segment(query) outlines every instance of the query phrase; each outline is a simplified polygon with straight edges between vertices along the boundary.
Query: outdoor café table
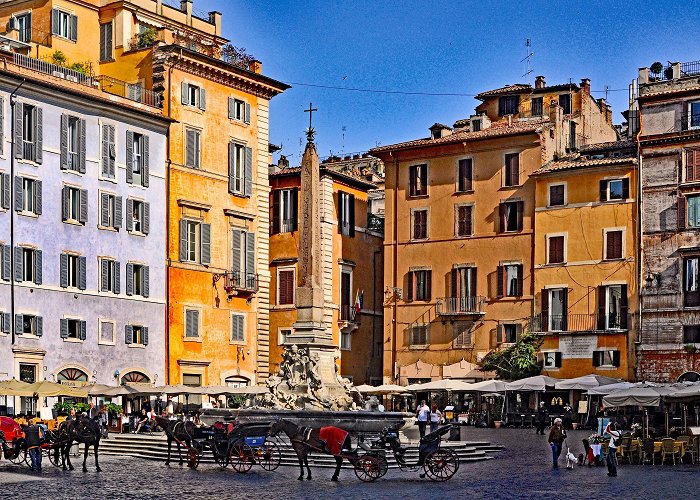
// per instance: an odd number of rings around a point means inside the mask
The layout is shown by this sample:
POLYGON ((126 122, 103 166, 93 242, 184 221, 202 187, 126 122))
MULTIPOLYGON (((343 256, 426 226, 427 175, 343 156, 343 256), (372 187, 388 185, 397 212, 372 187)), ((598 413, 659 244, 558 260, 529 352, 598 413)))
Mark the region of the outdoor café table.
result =
MULTIPOLYGON (((686 446, 688 444, 684 441, 674 441, 674 447, 675 451, 679 453, 682 458, 686 452, 686 446)), ((662 446, 663 446, 661 441, 654 441, 654 453, 662 453, 662 446)))
POLYGON ((593 463, 596 457, 600 456, 602 452, 602 444, 591 444, 590 447, 592 456, 589 456, 589 463, 593 463))

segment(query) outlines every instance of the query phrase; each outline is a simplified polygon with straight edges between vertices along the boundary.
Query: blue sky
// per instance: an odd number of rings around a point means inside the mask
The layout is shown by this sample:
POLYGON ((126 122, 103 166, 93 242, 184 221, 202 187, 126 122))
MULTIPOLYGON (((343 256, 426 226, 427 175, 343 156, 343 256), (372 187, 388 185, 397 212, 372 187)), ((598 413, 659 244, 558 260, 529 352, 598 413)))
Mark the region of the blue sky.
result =
POLYGON ((193 0, 196 11, 220 10, 223 14, 223 35, 262 61, 264 74, 294 86, 271 101, 271 138, 295 164, 299 162, 300 141, 308 124, 308 113, 303 112, 311 100, 319 110, 313 117, 319 154, 362 152, 373 147, 428 136, 428 127, 437 121, 448 125, 471 114, 477 102, 473 97, 388 94, 327 89, 297 84, 306 84, 410 92, 471 94, 513 83, 534 81, 534 75, 545 75, 549 85, 590 78, 595 97, 603 97, 606 84, 615 122, 621 122, 620 112, 627 107, 627 88, 640 66, 649 66, 655 61, 700 61, 700 2, 542 1, 423 2, 409 1, 291 1, 193 0), (532 74, 525 78, 525 38, 532 39, 532 74))

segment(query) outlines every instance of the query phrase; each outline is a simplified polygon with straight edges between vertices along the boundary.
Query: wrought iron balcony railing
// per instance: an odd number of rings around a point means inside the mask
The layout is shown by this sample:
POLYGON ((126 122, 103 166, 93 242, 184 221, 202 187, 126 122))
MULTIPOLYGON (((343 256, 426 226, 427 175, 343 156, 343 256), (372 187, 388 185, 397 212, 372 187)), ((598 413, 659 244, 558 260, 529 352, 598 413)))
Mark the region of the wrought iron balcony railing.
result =
POLYGON ((237 271, 231 271, 226 273, 225 286, 227 290, 234 290, 240 292, 245 292, 254 293, 258 291, 258 275, 254 273, 244 273, 237 271))
POLYGON ((485 297, 479 296, 471 296, 467 297, 450 297, 438 298, 436 302, 436 314, 446 316, 469 315, 479 315, 484 314, 485 297))
POLYGON ((540 314, 530 318, 529 323, 529 331, 533 333, 542 333, 555 332, 562 333, 585 332, 618 331, 628 329, 629 321, 629 315, 625 314, 610 314, 600 318, 598 314, 572 314, 562 315, 540 314))

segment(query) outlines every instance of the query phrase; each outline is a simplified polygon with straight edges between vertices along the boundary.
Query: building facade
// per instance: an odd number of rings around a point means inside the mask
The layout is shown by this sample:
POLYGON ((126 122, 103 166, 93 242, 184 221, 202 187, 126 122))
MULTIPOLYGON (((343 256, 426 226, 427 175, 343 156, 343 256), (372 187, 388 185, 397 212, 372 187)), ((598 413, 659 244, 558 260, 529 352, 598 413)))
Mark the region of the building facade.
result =
MULTIPOLYGON (((368 203, 368 193, 377 189, 376 185, 360 177, 341 172, 348 169, 347 165, 326 161, 321 164, 321 234, 325 328, 338 348, 340 374, 357 384, 381 382, 382 326, 383 237, 380 224, 373 222, 368 203)), ((299 243, 300 195, 301 173, 299 168, 281 168, 270 175, 270 266, 271 282, 270 305, 270 365, 272 374, 278 370, 284 346, 288 346, 287 337, 292 334, 297 315, 294 292, 297 286, 299 243)))
POLYGON ((700 88, 696 63, 673 63, 656 75, 647 68, 639 69, 637 97, 641 119, 639 135, 641 184, 642 188, 641 211, 641 237, 642 327, 638 341, 638 379, 663 382, 699 379, 700 357, 696 352, 700 344, 700 287, 698 283, 700 255, 700 220, 698 183, 700 178, 700 88))
MULTIPOLYGON (((165 371, 165 260, 165 161, 168 120, 155 108, 105 94, 94 86, 54 76, 59 67, 34 65, 29 58, 17 59, 15 53, 1 52, 5 67, 0 72, 0 102, 2 202, 0 212, 0 239, 2 243, 2 270, 0 282, 0 309, 2 313, 0 372, 3 377, 32 381, 47 380, 69 383, 163 382, 165 371)), ((32 410, 33 398, 14 398, 22 401, 16 412, 32 410)))
POLYGON ((535 249, 534 266, 535 312, 528 325, 529 331, 541 335, 543 340, 539 354, 544 374, 558 378, 573 378, 593 373, 633 381, 638 299, 637 240, 636 143, 631 140, 583 146, 576 152, 548 163, 533 174, 536 183, 535 204, 535 249))
POLYGON ((589 79, 577 84, 547 86, 543 77, 538 77, 535 85, 512 85, 477 95, 482 102, 470 118, 457 121, 452 128, 439 124, 432 125, 429 138, 376 148, 370 152, 384 161, 386 170, 385 269, 384 380, 403 384, 445 378, 477 379, 483 376, 475 364, 489 351, 516 341, 533 314, 536 295, 534 275, 534 250, 535 181, 529 176, 545 163, 587 143, 616 140, 617 135, 611 124, 611 111, 604 101, 591 98, 589 79))

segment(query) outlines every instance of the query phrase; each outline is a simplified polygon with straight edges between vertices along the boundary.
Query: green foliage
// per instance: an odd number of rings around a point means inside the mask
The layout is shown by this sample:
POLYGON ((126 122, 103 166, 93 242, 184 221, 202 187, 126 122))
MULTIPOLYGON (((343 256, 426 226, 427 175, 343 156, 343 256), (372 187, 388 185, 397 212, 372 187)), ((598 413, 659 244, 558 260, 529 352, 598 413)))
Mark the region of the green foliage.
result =
POLYGON ((87 63, 81 62, 75 62, 69 66, 69 69, 73 70, 87 76, 88 74, 88 67, 87 63))
POLYGON ((683 347, 686 352, 690 354, 695 354, 698 350, 698 349, 695 345, 691 344, 687 344, 683 346, 683 347))
POLYGON ((650 71, 655 74, 660 74, 663 69, 663 65, 662 63, 657 61, 653 63, 650 67, 650 71))
POLYGON ((244 406, 246 402, 246 396, 244 395, 229 395, 227 398, 227 405, 231 408, 239 408, 244 406))
POLYGON ((52 53, 50 57, 50 61, 54 64, 60 66, 65 66, 67 63, 68 59, 66 55, 62 51, 58 50, 57 50, 52 53))
POLYGON ((156 43, 158 36, 156 29, 151 27, 144 28, 144 30, 137 34, 137 44, 139 48, 144 48, 153 46, 156 43))
POLYGON ((57 410, 57 412, 68 412, 73 408, 73 404, 69 402, 56 402, 53 407, 53 408, 57 410))
POLYGON ((114 403, 107 403, 106 405, 105 403, 105 408, 108 414, 113 415, 117 415, 121 413, 123 409, 121 405, 118 405, 114 403))
POLYGON ((500 379, 516 380, 539 374, 541 369, 537 362, 536 353, 542 342, 542 339, 532 333, 526 332, 513 344, 503 349, 491 351, 478 363, 483 371, 495 371, 500 379))
POLYGON ((243 69, 249 70, 252 63, 256 60, 254 56, 246 53, 246 49, 242 47, 236 47, 231 44, 226 44, 221 49, 221 56, 223 60, 232 65, 237 66, 243 69))

